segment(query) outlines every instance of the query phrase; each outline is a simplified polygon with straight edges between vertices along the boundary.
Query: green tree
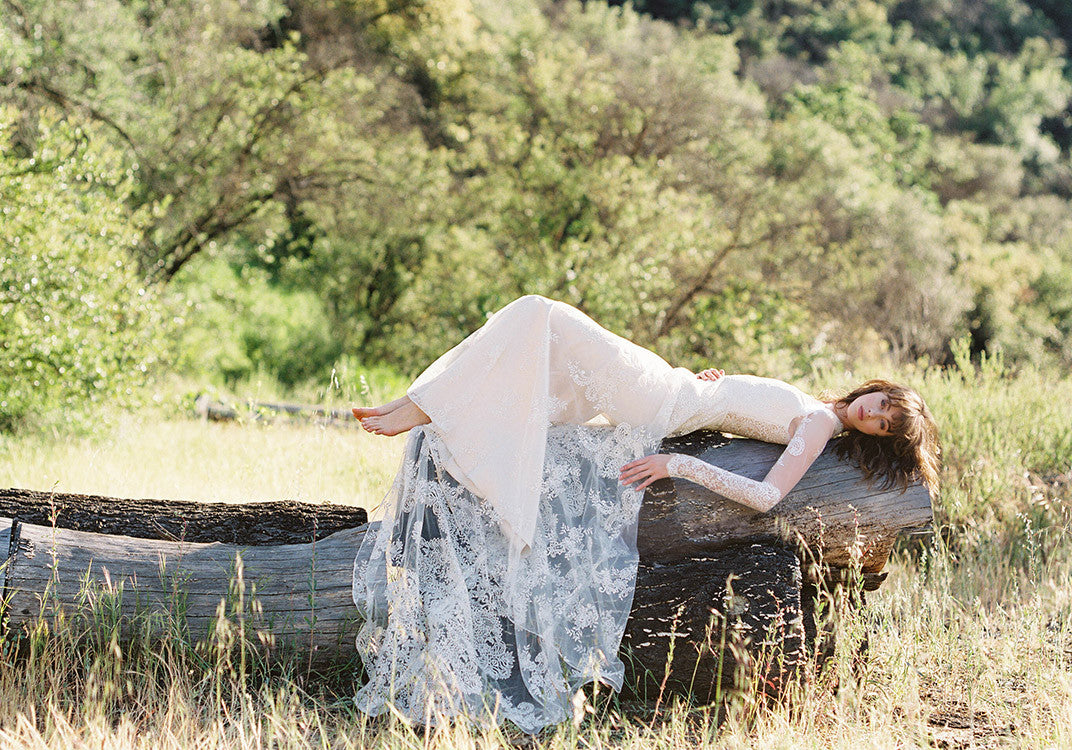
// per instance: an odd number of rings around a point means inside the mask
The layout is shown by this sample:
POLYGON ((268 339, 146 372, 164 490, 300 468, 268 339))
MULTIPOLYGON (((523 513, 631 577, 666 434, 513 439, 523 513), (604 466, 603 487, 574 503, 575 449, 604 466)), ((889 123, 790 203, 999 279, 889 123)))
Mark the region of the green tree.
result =
MULTIPOLYGON (((330 39, 312 38, 309 49, 299 32, 282 29, 289 9, 275 0, 194 2, 104 0, 90 12, 71 0, 5 0, 0 26, 0 75, 8 97, 30 114, 42 101, 106 127, 137 180, 128 198, 132 206, 149 208, 136 256, 147 279, 167 281, 198 253, 219 245, 237 231, 257 224, 262 214, 368 179, 378 171, 374 152, 363 130, 375 116, 392 117, 390 106, 377 105, 380 70, 359 71, 356 62, 389 32, 402 36, 415 21, 414 10, 429 4, 419 2, 381 3, 376 0, 341 4, 343 28, 330 39)), ((307 20, 317 9, 298 5, 297 14, 307 20)))
POLYGON ((0 429, 7 430, 55 421, 74 424, 96 404, 134 396, 162 352, 163 316, 155 295, 140 282, 128 260, 139 244, 144 216, 131 213, 126 204, 135 181, 96 129, 78 126, 48 111, 41 112, 35 150, 29 156, 18 157, 13 146, 17 115, 9 109, 0 109, 0 249, 0 395, 0 429))

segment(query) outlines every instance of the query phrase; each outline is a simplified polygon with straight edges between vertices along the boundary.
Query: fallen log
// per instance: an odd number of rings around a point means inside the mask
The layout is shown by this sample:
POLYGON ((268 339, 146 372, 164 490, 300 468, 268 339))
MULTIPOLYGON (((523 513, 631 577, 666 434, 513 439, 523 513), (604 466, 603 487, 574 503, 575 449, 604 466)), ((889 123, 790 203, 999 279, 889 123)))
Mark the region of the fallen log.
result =
POLYGON ((193 642, 204 639, 220 616, 242 620, 249 633, 258 635, 269 651, 299 652, 313 665, 353 658, 356 612, 350 595, 354 557, 368 526, 342 530, 321 539, 302 544, 242 545, 159 540, 88 532, 0 519, 0 547, 9 550, 4 583, 4 626, 17 631, 31 626, 42 616, 50 618, 62 610, 70 614, 88 609, 118 610, 124 635, 143 627, 168 633, 182 632, 193 642))
MULTIPOLYGON (((28 626, 40 616, 108 599, 126 621, 154 616, 181 620, 182 631, 194 640, 206 637, 220 610, 243 619, 250 632, 260 632, 268 650, 298 652, 312 664, 351 663, 357 614, 350 597, 353 559, 369 526, 345 527, 365 520, 361 509, 296 503, 243 505, 134 501, 9 490, 0 492, 0 511, 13 520, 0 522, 0 548, 10 550, 4 573, 4 620, 10 630, 28 626), (85 599, 85 584, 96 588, 98 599, 85 599)), ((713 697, 739 670, 762 661, 763 651, 778 651, 760 677, 777 683, 810 653, 816 634, 803 586, 818 579, 820 566, 860 570, 870 588, 881 583, 883 568, 899 530, 922 526, 930 521, 929 494, 919 486, 903 494, 866 485, 857 470, 836 459, 828 448, 798 487, 769 514, 756 513, 683 480, 665 480, 650 486, 641 511, 638 547, 641 554, 633 610, 622 645, 634 692, 649 695, 666 690, 687 690, 701 698, 713 697)), ((664 442, 663 451, 689 453, 752 477, 761 477, 780 452, 777 446, 703 432, 664 442)))
MULTIPOLYGON (((765 537, 782 538, 808 551, 815 562, 842 568, 859 568, 875 587, 899 534, 928 527, 932 520, 931 496, 925 487, 917 483, 904 492, 866 483, 857 467, 835 456, 836 442, 830 443, 791 492, 768 513, 757 512, 686 480, 663 480, 650 486, 641 510, 638 546, 643 561, 667 563, 687 557, 707 554, 733 543, 765 537)), ((700 431, 664 441, 660 452, 688 454, 753 479, 762 480, 785 447, 746 439, 730 439, 718 433, 700 431)))
POLYGON ((19 520, 23 523, 150 539, 193 542, 225 542, 242 546, 257 545, 299 544, 323 538, 337 531, 355 528, 368 522, 368 514, 364 508, 328 503, 311 504, 292 501, 276 501, 247 503, 201 502, 149 499, 131 499, 4 488, 0 493, 0 516, 19 520))
POLYGON ((355 420, 350 409, 336 409, 322 406, 256 401, 252 400, 228 403, 211 398, 203 393, 194 400, 194 410, 197 415, 210 421, 225 422, 238 420, 241 415, 237 403, 245 406, 249 418, 258 421, 283 416, 290 418, 356 428, 361 424, 355 420))
MULTIPOLYGON (((805 660, 830 656, 836 635, 815 611, 836 587, 847 584, 860 590, 851 593, 859 603, 887 577, 883 571, 898 535, 928 527, 932 520, 931 494, 919 483, 904 492, 866 483, 859 469, 835 456, 836 443, 831 442, 792 491, 768 513, 759 513, 684 479, 660 480, 649 487, 640 512, 638 542, 641 559, 632 611, 623 640, 633 690, 644 696, 667 690, 684 691, 704 701, 740 677, 761 681, 774 692, 805 660)), ((690 454, 753 479, 762 479, 780 455, 782 446, 701 431, 663 441, 660 452, 690 454)))
POLYGON ((814 636, 809 640, 804 618, 801 565, 794 549, 786 545, 756 542, 727 546, 714 555, 684 559, 668 565, 640 562, 633 604, 620 649, 627 668, 626 693, 649 701, 668 692, 687 694, 702 704, 714 700, 722 693, 754 679, 765 692, 776 694, 814 650, 814 636))

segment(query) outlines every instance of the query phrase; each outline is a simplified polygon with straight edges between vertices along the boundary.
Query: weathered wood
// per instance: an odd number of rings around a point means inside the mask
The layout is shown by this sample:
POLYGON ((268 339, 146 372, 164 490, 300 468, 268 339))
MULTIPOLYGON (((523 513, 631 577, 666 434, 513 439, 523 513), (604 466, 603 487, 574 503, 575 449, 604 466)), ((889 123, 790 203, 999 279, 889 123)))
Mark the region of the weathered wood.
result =
MULTIPOLYGON (((17 628, 56 606, 75 607, 84 582, 123 594, 118 606, 123 615, 179 613, 191 639, 205 637, 222 600, 234 609, 236 560, 241 557, 244 602, 259 601, 246 623, 273 636, 277 647, 302 650, 314 661, 349 661, 354 656, 355 612, 350 596, 353 560, 365 530, 363 510, 339 506, 287 503, 246 506, 75 496, 0 490, 0 513, 16 516, 6 574, 7 625, 17 628)), ((650 487, 641 511, 638 545, 641 555, 632 615, 623 644, 635 693, 653 695, 662 690, 688 690, 700 698, 710 697, 740 669, 761 661, 774 633, 779 642, 781 662, 758 673, 776 684, 812 647, 817 634, 811 603, 801 589, 811 573, 803 562, 814 559, 830 566, 860 565, 874 587, 899 531, 930 523, 929 494, 919 486, 904 494, 866 486, 856 469, 837 460, 828 449, 789 496, 770 514, 758 514, 685 480, 665 480, 650 487)), ((782 447, 706 433, 664 442, 663 451, 689 453, 754 478, 762 478, 782 447)))
POLYGON ((641 563, 631 613, 622 642, 622 656, 627 666, 629 692, 648 700, 665 692, 687 693, 702 703, 716 699, 720 691, 731 689, 739 680, 757 680, 770 692, 777 691, 802 662, 808 649, 802 615, 800 563, 794 550, 786 545, 755 543, 726 547, 714 556, 683 559, 669 564, 641 563))
POLYGON ((62 609, 117 608, 126 634, 137 617, 140 627, 156 627, 171 632, 177 628, 196 640, 205 638, 222 602, 229 618, 243 617, 250 630, 270 634, 279 648, 300 650, 315 661, 352 657, 357 624, 351 593, 354 557, 368 527, 350 528, 306 544, 255 546, 156 540, 41 526, 2 519, 11 553, 5 570, 6 624, 15 629, 62 609))
MULTIPOLYGON (((708 554, 729 544, 767 537, 779 537, 804 546, 816 561, 839 567, 859 566, 866 576, 879 577, 899 533, 931 524, 932 512, 929 492, 921 485, 911 486, 906 493, 865 483, 858 468, 836 457, 832 442, 809 469, 798 485, 769 513, 759 513, 684 479, 663 480, 650 486, 641 511, 638 544, 644 562, 665 562, 708 554)), ((783 451, 783 446, 743 439, 729 439, 716 433, 700 432, 663 441, 662 453, 686 453, 753 479, 762 479, 783 451)))
POLYGON ((0 516, 18 519, 25 523, 141 538, 180 540, 191 542, 228 542, 241 545, 297 544, 323 538, 339 530, 358 527, 368 522, 367 510, 356 506, 327 503, 304 503, 292 501, 245 503, 199 502, 168 500, 115 498, 92 495, 68 494, 9 488, 0 490, 0 516))
MULTIPOLYGON (((248 633, 286 653, 298 653, 314 665, 352 662, 356 656, 353 639, 359 626, 351 597, 353 561, 364 535, 377 525, 344 530, 309 544, 254 546, 157 540, 87 532, 0 520, 0 548, 12 551, 5 572, 5 626, 16 631, 57 613, 99 611, 118 616, 124 637, 135 627, 185 633, 193 642, 206 638, 217 621, 219 607, 232 622, 241 616, 248 633)), ((754 668, 775 645, 776 662, 760 665, 759 675, 774 683, 794 668, 805 649, 800 602, 800 565, 794 552, 782 544, 754 544, 724 548, 720 555, 640 566, 632 612, 621 649, 629 670, 629 692, 644 697, 685 690, 704 701, 732 683, 737 670, 754 668), (666 671, 672 640, 674 658, 666 671)))

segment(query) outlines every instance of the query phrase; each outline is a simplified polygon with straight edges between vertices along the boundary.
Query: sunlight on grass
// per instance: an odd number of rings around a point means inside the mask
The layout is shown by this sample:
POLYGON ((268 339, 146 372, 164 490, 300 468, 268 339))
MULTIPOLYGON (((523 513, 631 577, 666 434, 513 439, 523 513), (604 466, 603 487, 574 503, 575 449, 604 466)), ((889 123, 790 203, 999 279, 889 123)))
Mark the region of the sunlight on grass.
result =
POLYGON ((113 433, 102 438, 29 438, 11 442, 0 453, 0 486, 122 497, 237 502, 280 500, 341 503, 373 508, 379 504, 387 490, 401 455, 404 437, 388 438, 373 436, 357 429, 294 423, 266 424, 219 423, 190 419, 149 420, 124 415, 113 433))

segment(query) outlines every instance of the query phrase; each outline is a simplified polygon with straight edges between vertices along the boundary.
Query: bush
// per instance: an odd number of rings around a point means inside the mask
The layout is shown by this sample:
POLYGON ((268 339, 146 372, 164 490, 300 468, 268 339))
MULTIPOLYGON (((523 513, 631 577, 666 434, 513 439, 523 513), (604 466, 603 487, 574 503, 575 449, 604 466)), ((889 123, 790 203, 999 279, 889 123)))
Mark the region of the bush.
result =
POLYGON ((10 431, 61 419, 69 424, 84 420, 93 407, 113 398, 133 396, 162 351, 162 317, 156 296, 140 283, 129 254, 141 237, 139 218, 128 210, 124 201, 131 185, 131 174, 120 170, 118 155, 86 129, 43 111, 33 136, 37 143, 20 155, 13 144, 16 117, 11 110, 0 110, 0 247, 5 248, 0 255, 0 430, 10 431))
POLYGON ((171 291, 186 306, 179 343, 178 369, 196 377, 219 377, 228 388, 257 374, 267 374, 289 389, 313 379, 327 383, 341 347, 333 337, 322 303, 312 291, 284 288, 270 282, 268 270, 251 266, 234 267, 222 257, 189 264, 171 285, 171 291))

